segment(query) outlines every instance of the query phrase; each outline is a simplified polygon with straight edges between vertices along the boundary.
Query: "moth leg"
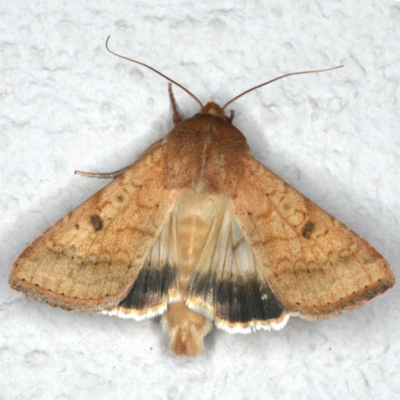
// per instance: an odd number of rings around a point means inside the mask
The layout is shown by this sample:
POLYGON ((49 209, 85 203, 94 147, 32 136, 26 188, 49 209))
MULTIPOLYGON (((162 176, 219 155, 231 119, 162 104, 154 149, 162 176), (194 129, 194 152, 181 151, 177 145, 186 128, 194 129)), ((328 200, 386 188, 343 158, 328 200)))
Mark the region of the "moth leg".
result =
POLYGON ((231 124, 234 118, 235 112, 236 111, 232 109, 231 108, 230 113, 229 122, 230 120, 231 124))
POLYGON ((182 120, 177 109, 177 107, 174 96, 172 90, 172 85, 170 82, 168 85, 168 90, 172 108, 173 112, 173 121, 174 125, 177 125, 178 123, 182 122, 182 120))
POLYGON ((77 170, 76 169, 75 174, 88 177, 97 178, 114 178, 120 175, 129 169, 132 166, 129 166, 124 168, 113 172, 107 173, 97 173, 85 172, 77 170))

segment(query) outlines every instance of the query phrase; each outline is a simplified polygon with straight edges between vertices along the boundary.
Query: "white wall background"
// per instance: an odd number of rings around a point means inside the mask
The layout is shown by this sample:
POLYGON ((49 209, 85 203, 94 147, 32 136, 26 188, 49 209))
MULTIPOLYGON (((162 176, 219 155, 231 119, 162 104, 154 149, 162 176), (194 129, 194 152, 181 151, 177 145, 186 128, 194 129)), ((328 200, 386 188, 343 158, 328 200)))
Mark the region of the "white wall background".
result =
MULTIPOLYGON (((98 315, 70 313, 43 305, 10 290, 7 283, 9 267, 22 250, 46 228, 105 185, 105 181, 73 176, 74 169, 108 172, 127 166, 149 145, 166 134, 172 126, 166 81, 149 71, 110 55, 103 45, 109 34, 113 50, 148 63, 190 88, 203 102, 212 99, 222 103, 249 87, 287 72, 330 67, 342 64, 346 67, 329 73, 291 77, 246 96, 234 104, 236 126, 245 134, 258 159, 289 183, 368 240, 390 261, 399 277, 400 256, 400 120, 399 116, 400 48, 400 1, 311 1, 118 1, 100 0, 91 2, 59 1, 27 1, 11 2, 1 1, 0 158, 0 334, 0 399, 146 399, 277 399, 393 399, 400 396, 400 295, 398 286, 380 298, 350 313, 326 321, 308 322, 293 317, 283 331, 248 335, 231 335, 215 330, 206 338, 206 351, 196 359, 178 358, 167 352, 168 339, 155 319, 139 323, 98 315)), ((196 103, 180 90, 175 90, 182 115, 188 117, 199 111, 196 103)))

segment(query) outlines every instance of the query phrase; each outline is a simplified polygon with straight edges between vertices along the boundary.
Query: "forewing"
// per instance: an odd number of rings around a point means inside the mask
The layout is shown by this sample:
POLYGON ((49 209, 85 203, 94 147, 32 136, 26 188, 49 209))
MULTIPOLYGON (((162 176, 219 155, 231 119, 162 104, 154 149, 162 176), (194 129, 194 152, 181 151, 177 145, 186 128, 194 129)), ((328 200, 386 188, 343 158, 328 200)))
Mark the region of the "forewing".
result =
POLYGON ((99 311, 112 308, 126 297, 135 280, 144 261, 161 230, 177 198, 177 191, 164 189, 164 165, 163 161, 165 149, 158 141, 144 153, 132 167, 99 192, 48 229, 25 250, 14 263, 10 272, 9 281, 12 288, 21 291, 37 300, 46 302, 54 306, 81 311, 99 311))
POLYGON ((370 300, 394 285, 395 279, 388 262, 364 240, 340 222, 317 206, 252 158, 246 158, 244 177, 237 193, 237 197, 233 199, 233 208, 249 244, 262 268, 263 273, 273 293, 289 313, 308 319, 325 318, 353 308, 370 300))

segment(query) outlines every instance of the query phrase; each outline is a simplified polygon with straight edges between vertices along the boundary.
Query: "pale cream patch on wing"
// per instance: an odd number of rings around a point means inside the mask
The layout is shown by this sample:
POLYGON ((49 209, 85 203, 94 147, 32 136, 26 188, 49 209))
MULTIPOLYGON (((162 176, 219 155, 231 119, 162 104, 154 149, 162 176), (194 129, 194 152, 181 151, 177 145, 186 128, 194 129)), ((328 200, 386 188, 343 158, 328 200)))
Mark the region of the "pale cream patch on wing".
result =
POLYGON ((215 217, 213 224, 203 250, 195 267, 186 301, 186 305, 191 309, 213 320, 217 327, 232 333, 237 332, 248 333, 260 329, 281 329, 287 322, 289 318, 271 291, 252 250, 232 211, 228 201, 215 217))
POLYGON ((177 269, 177 239, 176 212, 172 211, 167 220, 159 236, 152 247, 142 266, 137 279, 127 297, 115 308, 100 312, 103 314, 125 318, 130 318, 136 320, 141 320, 155 317, 163 314, 166 310, 168 305, 176 302, 180 299, 179 288, 179 275, 177 269))

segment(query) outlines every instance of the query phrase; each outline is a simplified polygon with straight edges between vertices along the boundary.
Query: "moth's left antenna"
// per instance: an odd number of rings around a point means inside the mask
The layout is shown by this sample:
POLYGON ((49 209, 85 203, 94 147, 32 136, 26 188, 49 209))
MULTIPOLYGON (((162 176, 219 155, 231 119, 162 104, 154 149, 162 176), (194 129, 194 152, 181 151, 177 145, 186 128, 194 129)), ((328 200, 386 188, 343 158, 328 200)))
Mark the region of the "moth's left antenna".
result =
POLYGON ((163 74, 154 68, 142 62, 132 59, 129 58, 119 54, 113 51, 109 48, 108 44, 110 37, 109 35, 106 41, 106 49, 112 54, 120 58, 127 60, 145 67, 149 69, 158 74, 172 83, 176 85, 186 92, 188 94, 199 104, 202 109, 203 105, 197 97, 187 89, 183 86, 167 76, 163 74))

